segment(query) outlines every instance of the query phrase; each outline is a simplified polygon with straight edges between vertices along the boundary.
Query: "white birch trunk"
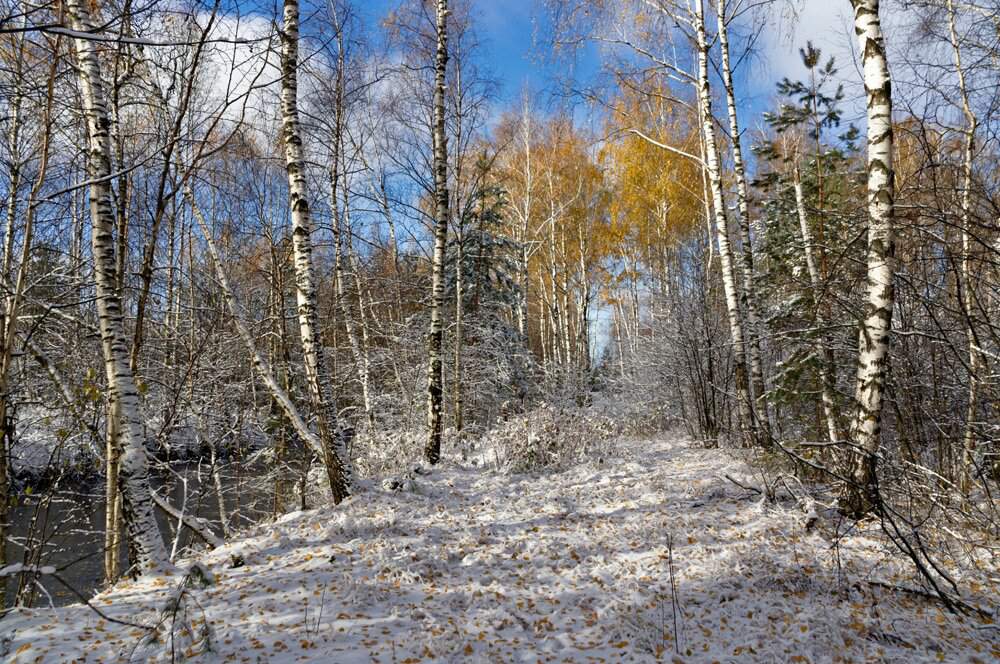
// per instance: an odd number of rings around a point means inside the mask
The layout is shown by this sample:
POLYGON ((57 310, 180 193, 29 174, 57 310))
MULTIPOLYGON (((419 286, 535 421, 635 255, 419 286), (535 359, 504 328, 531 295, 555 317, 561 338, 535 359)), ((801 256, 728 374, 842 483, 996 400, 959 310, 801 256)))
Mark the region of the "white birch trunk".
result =
POLYGON ((524 183, 525 187, 523 205, 520 215, 519 260, 518 265, 520 290, 517 303, 517 322, 519 334, 523 340, 527 341, 528 327, 530 279, 528 242, 531 214, 533 181, 532 160, 532 133, 531 119, 526 98, 525 100, 521 124, 521 136, 524 152, 524 183))
MULTIPOLYGON (((122 503, 122 515, 132 543, 138 568, 145 571, 166 563, 168 559, 166 548, 154 517, 138 390, 129 362, 129 351, 124 331, 121 300, 118 289, 114 237, 115 218, 110 183, 112 172, 110 130, 111 122, 107 109, 99 61, 94 42, 87 39, 75 39, 79 78, 88 136, 88 169, 96 300, 104 359, 109 389, 110 410, 118 430, 121 454, 119 475, 122 503)), ((94 30, 89 11, 89 4, 80 0, 66 0, 66 11, 75 31, 88 32, 94 30)))
MULTIPOLYGON (((370 393, 370 362, 368 337, 357 257, 353 251, 350 194, 347 178, 347 162, 344 141, 344 89, 345 59, 343 39, 343 30, 337 32, 338 50, 336 76, 333 142, 334 152, 330 172, 331 194, 331 206, 334 222, 335 262, 335 284, 339 306, 343 315, 345 328, 361 386, 364 412, 370 429, 374 427, 374 415, 370 393), (345 250, 353 273, 358 299, 358 310, 360 325, 356 327, 344 284, 343 255, 345 250), (342 195, 343 203, 343 224, 338 199, 343 179, 342 195), (360 339, 358 334, 356 329, 360 329, 360 339)), ((388 212, 388 204, 384 209, 388 212)))
POLYGON ((591 371, 589 316, 592 294, 588 268, 586 259, 587 253, 587 244, 582 224, 577 224, 577 232, 580 249, 579 262, 579 267, 581 278, 581 291, 579 307, 578 352, 582 363, 583 375, 585 382, 584 390, 589 390, 589 383, 591 371))
POLYGON ((461 221, 458 222, 459 230, 456 237, 457 253, 456 251, 455 303, 454 334, 455 342, 453 361, 453 395, 454 425, 457 432, 461 433, 463 426, 463 418, 464 400, 462 378, 463 314, 464 316, 463 299, 464 295, 463 272, 464 250, 464 234, 461 221))
POLYGON ((695 0, 695 26, 697 38, 698 62, 697 84, 705 152, 705 162, 712 198, 715 226, 730 332, 733 346, 735 378, 740 425, 745 443, 754 444, 759 442, 755 417, 748 379, 743 324, 739 306, 740 295, 733 265, 731 247, 729 241, 719 157, 714 125, 708 67, 709 47, 707 39, 704 12, 704 0, 695 0))
MULTIPOLYGON (((859 336, 859 349, 855 395, 857 410, 851 426, 851 440, 864 452, 855 471, 855 479, 866 493, 874 478, 874 454, 879 450, 884 389, 888 365, 891 324, 894 301, 894 247, 893 228, 894 206, 893 136, 892 117, 891 84, 879 14, 880 0, 851 0, 862 59, 864 82, 867 97, 868 143, 868 214, 867 293, 864 318, 859 336)), ((851 506, 855 511, 866 509, 866 495, 853 490, 856 499, 851 506)))
MULTIPOLYGON (((551 317, 550 333, 551 337, 551 357, 556 365, 561 365, 563 362, 559 340, 561 336, 560 332, 562 328, 561 311, 559 304, 558 281, 558 272, 556 254, 555 231, 556 215, 554 207, 554 203, 550 202, 549 235, 548 239, 549 251, 549 273, 551 289, 550 309, 551 317)), ((550 194, 550 201, 554 201, 552 194, 553 189, 550 176, 549 186, 550 194)))
POLYGON ((369 350, 370 346, 364 303, 364 292, 361 281, 359 260, 353 248, 349 191, 345 180, 343 189, 345 232, 338 235, 338 252, 343 239, 358 299, 358 323, 356 331, 342 283, 342 270, 339 269, 340 257, 337 257, 338 269, 338 295, 341 300, 345 321, 345 325, 351 338, 351 342, 358 368, 357 369, 362 390, 362 401, 366 420, 372 429, 376 425, 371 395, 371 363, 369 350))
POLYGON ((281 100, 282 124, 289 192, 299 325, 305 372, 317 422, 322 449, 321 458, 326 466, 334 501, 338 503, 350 494, 351 479, 346 449, 338 425, 337 411, 318 328, 312 254, 312 224, 306 185, 304 157, 299 123, 297 99, 298 39, 299 6, 297 0, 285 0, 281 35, 282 53, 282 81, 281 100))
POLYGON ((430 309, 430 326, 428 338, 428 402, 427 421, 428 437, 425 449, 425 457, 429 463, 436 464, 440 458, 442 426, 443 378, 443 361, 442 357, 443 337, 444 279, 445 250, 447 235, 449 199, 447 176, 447 137, 445 123, 445 96, 448 55, 447 36, 447 19, 449 12, 446 0, 437 0, 436 19, 437 42, 435 64, 435 82, 433 108, 433 159, 435 199, 434 244, 432 263, 432 285, 430 309))
MULTIPOLYGON (((821 388, 821 397, 827 429, 828 439, 832 444, 843 440, 837 417, 836 406, 833 389, 835 384, 831 372, 833 366, 829 356, 833 353, 825 345, 825 339, 821 336, 814 345, 814 351, 819 359, 821 388)), ((803 242, 803 251, 809 275, 814 307, 818 312, 821 281, 813 252, 814 242, 807 218, 804 195, 798 169, 796 166, 793 174, 797 213, 803 242)))
POLYGON ((717 0, 717 17, 720 46, 722 58, 721 67, 723 84, 725 89, 733 154, 733 163, 736 180, 739 215, 739 227, 742 246, 741 261, 743 276, 743 295, 747 318, 747 349, 750 373, 750 381, 761 425, 770 430, 767 404, 763 401, 765 386, 760 340, 761 326, 757 312, 749 200, 749 190, 742 151, 734 83, 732 77, 727 23, 725 17, 727 0, 717 0))

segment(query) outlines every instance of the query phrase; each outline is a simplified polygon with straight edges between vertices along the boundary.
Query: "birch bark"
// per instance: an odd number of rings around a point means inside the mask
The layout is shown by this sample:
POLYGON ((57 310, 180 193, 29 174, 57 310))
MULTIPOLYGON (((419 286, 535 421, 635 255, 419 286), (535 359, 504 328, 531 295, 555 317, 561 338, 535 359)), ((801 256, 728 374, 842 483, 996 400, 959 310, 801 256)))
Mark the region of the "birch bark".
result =
POLYGON ((436 464, 440 458, 442 425, 443 377, 442 347, 443 343, 444 274, 445 253, 449 210, 449 198, 447 178, 447 137, 445 123, 445 97, 448 56, 447 35, 447 19, 449 12, 446 0, 438 0, 436 14, 437 45, 435 63, 435 82, 433 108, 433 159, 435 198, 434 244, 432 264, 432 281, 430 323, 428 342, 428 405, 427 420, 428 436, 424 455, 429 463, 436 464))
MULTIPOLYGON (((138 390, 129 362, 129 350, 124 331, 121 300, 118 290, 114 237, 115 216, 110 185, 112 171, 111 158, 110 121, 95 42, 83 38, 74 40, 78 63, 78 73, 88 138, 88 171, 96 300, 112 417, 117 425, 121 455, 119 474, 123 517, 136 557, 135 563, 143 572, 167 562, 167 551, 154 517, 138 390)), ((94 29, 88 3, 78 0, 66 0, 66 10, 75 30, 88 33, 94 29)))
POLYGON ((345 56, 344 31, 337 26, 337 43, 338 47, 334 102, 333 155, 330 171, 331 206, 334 225, 335 263, 335 284, 338 303, 343 316, 345 328, 361 386, 364 412, 370 429, 375 425, 370 389, 370 363, 369 348, 358 262, 353 250, 350 191, 347 179, 347 160, 344 137, 344 123, 345 103, 344 94, 345 56), (356 326, 346 291, 343 264, 345 250, 357 288, 360 325, 356 326), (342 192, 343 204, 342 214, 339 202, 342 192))
POLYGON ((282 81, 281 100, 282 124, 288 182, 299 324, 306 378, 317 422, 321 447, 321 457, 326 467, 334 502, 339 503, 350 494, 351 481, 345 445, 338 426, 337 412, 318 328, 312 254, 312 224, 306 184, 302 138, 300 133, 297 97, 298 42, 299 34, 299 5, 297 0, 285 0, 281 35, 282 55, 282 81))
POLYGON ((532 162, 532 129, 531 118, 526 97, 525 97, 519 133, 523 148, 524 162, 523 172, 524 184, 524 196, 522 205, 519 209, 515 208, 515 212, 520 214, 519 235, 519 250, 518 273, 519 290, 516 315, 519 335, 526 341, 528 333, 528 326, 527 322, 529 309, 530 278, 529 265, 529 229, 531 216, 533 179, 532 162))
POLYGON ((856 409, 850 432, 852 441, 863 452, 854 471, 856 486, 848 489, 847 508, 854 512, 866 511, 870 504, 870 491, 874 481, 875 457, 880 445, 882 405, 889 358, 889 348, 894 300, 894 182, 891 83, 879 13, 881 0, 851 0, 855 19, 855 31, 859 40, 867 102, 868 138, 868 214, 867 293, 864 317, 859 335, 859 350, 855 393, 856 409))
POLYGON ((963 186, 961 200, 961 240, 962 254, 961 267, 963 287, 962 294, 968 349, 969 379, 965 432, 963 437, 962 456, 959 472, 959 487, 965 494, 970 490, 974 461, 973 456, 976 444, 976 431, 975 426, 979 400, 979 387, 983 362, 979 348, 973 314, 976 304, 973 289, 971 262, 971 201, 975 137, 979 122, 972 110, 963 66, 962 55, 956 28, 956 13, 953 0, 946 0, 949 28, 949 37, 953 51, 963 113, 966 124, 963 130, 965 138, 962 173, 963 186))
POLYGON ((747 342, 751 386, 762 426, 769 429, 769 418, 767 406, 763 400, 765 387, 760 341, 760 328, 755 291, 754 262, 751 235, 751 225, 749 201, 749 190, 741 144, 741 137, 731 65, 726 14, 726 0, 717 0, 717 22, 722 61, 721 70, 726 96, 733 155, 733 165, 736 178, 740 235, 742 250, 740 255, 743 278, 743 288, 742 293, 746 312, 747 342))
POLYGON ((730 331, 733 346, 735 378, 740 426, 745 443, 758 444, 759 440, 747 372, 743 322, 739 307, 740 296, 734 270, 726 216, 718 149, 714 125, 708 67, 709 47, 707 39, 704 11, 704 0, 694 2, 698 65, 697 87, 705 152, 705 162, 711 193, 717 242, 730 331))
MULTIPOLYGON (((832 444, 843 440, 837 416, 834 395, 834 381, 831 372, 832 366, 832 351, 821 336, 813 347, 818 359, 821 385, 821 398, 827 427, 828 439, 832 444)), ((797 213, 803 242, 803 251, 810 279, 810 283, 814 306, 818 312, 819 304, 818 300, 821 287, 821 279, 813 251, 814 243, 806 212, 805 199, 797 165, 793 174, 797 213)))
POLYGON ((345 325, 354 355, 362 393, 362 404, 368 425, 373 431, 375 424, 375 417, 371 394, 371 362, 369 350, 370 346, 365 309, 364 291, 360 273, 360 263, 353 247, 351 215, 351 204, 348 186, 346 180, 342 189, 344 203, 343 216, 345 228, 340 230, 338 221, 336 265, 337 263, 338 297, 341 301, 345 325), (351 270, 358 301, 357 309, 358 319, 356 327, 346 295, 346 289, 343 282, 343 270, 341 264, 341 251, 345 251, 348 264, 351 270))

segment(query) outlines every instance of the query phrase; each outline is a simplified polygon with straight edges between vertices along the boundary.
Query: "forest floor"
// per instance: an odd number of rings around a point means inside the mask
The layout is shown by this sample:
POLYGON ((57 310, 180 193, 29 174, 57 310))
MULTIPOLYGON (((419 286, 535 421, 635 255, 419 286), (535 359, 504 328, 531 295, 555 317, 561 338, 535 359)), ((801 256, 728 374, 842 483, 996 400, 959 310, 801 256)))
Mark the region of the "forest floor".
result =
MULTIPOLYGON (((170 597, 177 598, 180 576, 152 576, 121 584, 91 601, 107 617, 143 625, 160 624, 158 641, 152 642, 143 628, 115 624, 83 604, 59 609, 19 609, 0 621, 0 656, 11 662, 217 661, 224 662, 568 662, 673 661, 677 662, 996 661, 1000 656, 1000 633, 989 620, 952 615, 931 599, 871 582, 910 587, 909 566, 888 548, 873 525, 855 529, 834 547, 833 521, 806 528, 815 516, 795 503, 769 504, 725 476, 751 487, 756 479, 745 463, 720 450, 704 450, 679 437, 625 443, 615 458, 597 459, 551 475, 506 475, 449 460, 396 491, 371 485, 340 506, 294 513, 244 533, 240 539, 198 558, 215 582, 203 589, 191 583, 174 611, 164 611, 170 597)), ((998 587, 981 587, 981 597, 998 597, 998 587)), ((995 569, 981 582, 998 581, 995 569)))

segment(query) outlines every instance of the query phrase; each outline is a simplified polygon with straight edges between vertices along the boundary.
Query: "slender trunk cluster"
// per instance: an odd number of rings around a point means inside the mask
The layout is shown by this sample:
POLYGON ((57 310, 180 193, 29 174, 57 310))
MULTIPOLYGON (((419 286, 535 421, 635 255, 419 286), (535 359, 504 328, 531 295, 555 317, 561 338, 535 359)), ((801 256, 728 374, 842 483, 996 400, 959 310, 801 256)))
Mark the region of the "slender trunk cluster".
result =
MULTIPOLYGON (((8 464, 14 432, 14 415, 9 408, 11 401, 11 375, 21 311, 27 291, 37 208, 36 201, 46 177, 48 169, 52 127, 51 123, 54 86, 59 58, 58 50, 50 68, 42 130, 38 172, 28 197, 21 234, 21 253, 12 292, 8 294, 0 308, 0 567, 7 565, 7 530, 10 517, 11 471, 8 464)), ((17 214, 17 186, 20 171, 18 142, 20 118, 19 109, 21 102, 20 80, 18 80, 12 120, 14 124, 11 130, 11 153, 13 157, 6 237, 12 238, 17 214)), ((0 274, 0 280, 6 283, 9 277, 10 257, 13 247, 4 240, 3 270, 0 274)), ((0 579, 0 606, 4 605, 7 583, 7 577, 0 579)), ((22 63, 18 62, 16 75, 20 77, 22 63)), ((23 41, 20 52, 23 57, 23 41)))
MULTIPOLYGON (((250 356, 251 362, 298 436, 322 459, 326 458, 327 448, 320 437, 313 432, 289 395, 286 382, 284 386, 278 380, 271 366, 258 349, 249 328, 243 320, 238 304, 227 275, 210 226, 203 213, 191 189, 187 186, 185 194, 196 221, 202 231, 206 246, 222 296, 230 313, 238 335, 250 356)), ((331 484, 331 491, 336 497, 336 488, 331 484)))
POLYGON ((743 249, 740 254, 743 280, 742 293, 746 314, 747 342, 746 351, 749 359, 750 381, 760 425, 767 433, 770 429, 767 404, 764 399, 766 389, 761 355, 760 326, 755 293, 754 260, 751 233, 750 196, 741 143, 741 136, 731 64, 726 13, 727 0, 717 0, 717 18, 721 57, 721 73, 726 96, 733 155, 733 169, 736 177, 740 238, 743 249))
POLYGON ((717 242, 730 331, 733 347, 735 380, 741 432, 746 444, 755 444, 760 442, 747 370, 744 328, 739 305, 740 298, 729 237, 718 148, 715 131, 709 76, 709 52, 704 11, 704 0, 695 0, 695 23, 698 62, 697 89, 704 144, 704 160, 710 187, 717 242))
MULTIPOLYGON (((0 361, 0 568, 7 565, 7 532, 11 502, 11 470, 8 466, 13 429, 13 418, 10 407, 11 397, 8 382, 8 366, 14 340, 11 333, 16 325, 15 312, 11 311, 13 299, 8 297, 0 313, 0 340, 3 344, 3 357, 0 361)), ((21 125, 21 109, 23 94, 21 90, 22 58, 18 57, 14 72, 16 78, 14 95, 10 101, 9 116, 10 127, 9 150, 11 161, 9 177, 6 224, 0 267, 0 280, 6 283, 10 275, 10 267, 18 208, 18 191, 21 171, 19 141, 21 125)), ((2 577, 0 581, 0 606, 4 606, 8 578, 2 577)), ((27 266, 21 265, 22 272, 27 266)), ((23 56, 23 44, 20 49, 23 56)), ((26 238, 25 245, 30 243, 26 238)))

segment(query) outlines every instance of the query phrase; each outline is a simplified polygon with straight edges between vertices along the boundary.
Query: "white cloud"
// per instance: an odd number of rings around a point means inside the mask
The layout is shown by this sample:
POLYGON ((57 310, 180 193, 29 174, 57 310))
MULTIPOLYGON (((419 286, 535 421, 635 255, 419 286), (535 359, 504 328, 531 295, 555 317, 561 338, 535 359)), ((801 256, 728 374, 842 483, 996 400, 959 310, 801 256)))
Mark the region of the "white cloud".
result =
POLYGON ((761 74, 774 82, 786 76, 794 79, 802 76, 803 69, 798 49, 810 41, 825 54, 836 58, 843 74, 851 65, 854 47, 851 11, 846 0, 792 0, 779 4, 772 12, 769 24, 763 33, 762 54, 764 61, 761 74))

